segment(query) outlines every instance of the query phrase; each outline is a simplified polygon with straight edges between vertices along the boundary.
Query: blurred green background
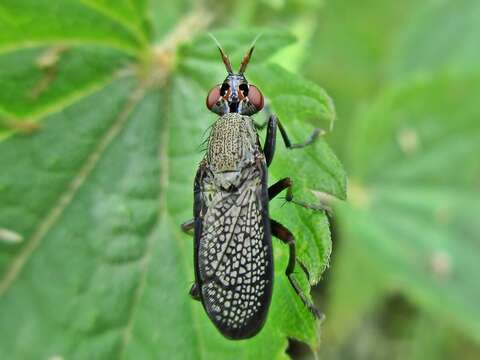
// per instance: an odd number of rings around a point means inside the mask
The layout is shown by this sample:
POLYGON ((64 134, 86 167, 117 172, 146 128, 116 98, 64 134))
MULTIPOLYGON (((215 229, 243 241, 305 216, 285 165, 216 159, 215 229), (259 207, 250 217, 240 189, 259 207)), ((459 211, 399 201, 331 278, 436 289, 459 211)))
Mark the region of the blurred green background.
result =
POLYGON ((479 74, 480 58, 480 3, 476 1, 362 1, 324 1, 304 19, 299 18, 293 26, 301 33, 309 35, 298 70, 324 86, 335 101, 339 120, 330 141, 345 166, 349 179, 349 205, 342 208, 336 220, 332 260, 326 282, 321 283, 319 296, 327 298, 327 316, 319 358, 336 359, 474 359, 480 358, 480 261, 480 226, 475 218, 480 209, 480 114, 476 101, 480 92, 479 74))
MULTIPOLYGON (((100 174, 84 186, 88 189, 102 188, 91 197, 98 203, 126 189, 135 198, 138 214, 122 206, 122 197, 114 198, 117 214, 135 225, 113 224, 109 233, 96 232, 95 236, 113 236, 132 226, 137 235, 116 248, 100 240, 98 247, 109 247, 108 264, 119 264, 128 252, 134 262, 147 245, 141 239, 174 231, 165 221, 152 233, 142 231, 145 224, 154 222, 154 205, 147 200, 159 182, 152 163, 126 169, 144 180, 133 187, 116 165, 138 156, 163 156, 149 143, 159 131, 152 103, 167 103, 163 95, 148 94, 125 141, 108 150, 109 136, 114 137, 137 91, 127 78, 133 62, 146 72, 142 81, 164 81, 162 73, 151 69, 173 66, 169 57, 137 56, 136 45, 145 55, 180 23, 188 24, 162 45, 176 53, 175 39, 223 28, 220 39, 228 49, 237 51, 232 57, 237 60, 256 33, 265 31, 257 46, 259 63, 267 58, 266 49, 287 45, 269 60, 323 87, 334 101, 337 115, 334 129, 326 139, 345 168, 348 178, 347 202, 336 201, 332 224, 332 250, 330 264, 312 295, 326 317, 317 346, 311 324, 304 329, 295 325, 295 337, 317 348, 315 354, 299 340, 290 342, 286 353, 297 359, 480 359, 480 173, 480 4, 478 0, 385 1, 323 0, 249 0, 225 2, 201 1, 48 1, 0 1, 0 136, 8 146, 0 147, 0 212, 1 228, 0 269, 8 277, 7 264, 17 252, 12 243, 20 242, 9 223, 13 218, 19 228, 32 233, 31 251, 58 216, 54 211, 35 232, 29 228, 55 196, 55 190, 71 178, 70 164, 81 164, 91 136, 109 130, 97 149, 111 158, 102 163, 107 175, 100 174), (50 161, 40 174, 13 165, 27 151, 29 167, 44 161, 45 153, 50 161), (49 136, 28 149, 29 134, 45 130, 49 136), (69 158, 65 163, 48 152, 63 140, 62 150, 69 158), (58 108, 63 110, 58 118, 39 126, 38 120, 58 108), (269 37, 269 31, 290 31, 298 40, 294 43, 287 37, 269 37), (97 101, 75 103, 86 94, 94 94, 105 86, 97 101), (108 83, 117 72, 128 73, 120 87, 108 83), (10 172, 22 186, 9 191, 10 172), (41 195, 30 193, 31 183, 46 189, 41 195), (63 121, 62 117, 77 120, 78 126, 63 121), (109 188, 111 180, 117 176, 120 180, 109 188), (65 53, 64 46, 79 45, 65 53), (98 19, 88 12, 96 8, 98 19), (57 69, 58 58, 66 65, 57 69), (121 145, 128 151, 116 153, 121 145)), ((61 275, 52 270, 34 291, 23 285, 8 293, 0 311, 0 353, 9 358, 33 358, 28 346, 42 350, 32 352, 55 358, 46 339, 34 337, 39 328, 29 320, 46 311, 39 299, 54 297, 62 305, 62 292, 43 295, 50 290, 47 281, 61 275), (29 298, 39 308, 31 308, 29 298)), ((116 349, 119 334, 97 330, 121 322, 122 305, 102 300, 101 311, 115 310, 107 320, 91 312, 74 324, 79 338, 63 340, 74 358, 162 358, 161 353, 147 352, 138 344, 120 353, 104 350, 111 346, 116 349)), ((193 76, 202 84, 223 79, 221 66, 211 70, 204 61, 213 48, 206 37, 196 45, 180 48, 179 77, 172 86, 174 118, 199 116, 194 110, 182 107, 180 95, 203 104, 206 88, 190 86, 183 80, 193 76)), ((63 246, 61 239, 68 232, 80 240, 95 219, 107 213, 99 204, 88 219, 78 220, 89 197, 81 192, 80 200, 73 203, 64 226, 52 235, 50 255, 63 246)), ((54 262, 58 268, 85 274, 93 270, 79 260, 44 256, 28 270, 35 282, 35 274, 54 262)), ((232 355, 230 345, 220 345, 219 350, 179 351, 179 358, 221 358, 222 353, 232 355)), ((271 345, 282 350, 274 356, 267 347, 259 352, 242 352, 244 358, 283 357, 286 341, 271 345)), ((66 330, 73 315, 59 306, 59 313, 48 326, 66 330)), ((203 119, 180 130, 198 137, 208 126, 203 119)), ((128 297, 133 290, 127 287, 112 295, 109 289, 97 289, 96 297, 128 297)), ((175 221, 190 212, 188 199, 172 207, 175 221)), ((136 315, 150 326, 149 312, 156 302, 148 299, 136 315)), ((170 146, 182 168, 182 147, 186 139, 178 136, 170 146)), ((194 168, 188 166, 172 175, 190 185, 194 168)), ((71 188, 75 193, 83 184, 82 172, 89 173, 94 165, 87 162, 71 188)), ((324 235, 319 251, 322 267, 329 255, 324 235)), ((99 255, 97 247, 75 248, 86 257, 99 255)), ((317 96, 327 119, 331 109, 321 93, 317 96)), ((175 345, 201 348, 203 340, 185 341, 175 345)), ((341 199, 342 189, 317 188, 341 199)), ((134 269, 121 275, 138 285, 134 269)), ((68 194, 57 204, 62 209, 72 201, 68 194)), ((192 324, 185 323, 178 329, 188 335, 192 324)), ((80 281, 69 286, 79 290, 87 285, 80 281)), ((141 278, 141 285, 148 290, 150 280, 141 278)), ((167 281, 160 275, 152 276, 155 281, 167 281)), ((128 323, 140 335, 143 329, 128 323)), ((23 267, 22 256, 15 266, 23 267)), ((210 61, 218 61, 216 52, 210 61)))

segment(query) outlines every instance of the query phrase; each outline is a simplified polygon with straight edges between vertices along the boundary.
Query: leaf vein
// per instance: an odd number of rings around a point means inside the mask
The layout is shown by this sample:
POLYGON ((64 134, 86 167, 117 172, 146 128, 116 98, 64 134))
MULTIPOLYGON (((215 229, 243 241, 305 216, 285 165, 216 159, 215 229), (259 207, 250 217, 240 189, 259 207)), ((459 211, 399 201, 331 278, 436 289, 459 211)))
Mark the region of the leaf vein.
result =
MULTIPOLYGON (((114 81, 123 77, 127 77, 121 71, 117 71, 110 75, 86 86, 78 91, 75 91, 62 99, 40 108, 32 113, 21 116, 21 119, 27 119, 31 122, 37 121, 50 115, 61 111, 67 107, 83 99, 104 88, 114 81)), ((19 116, 2 108, 0 103, 0 114, 6 118, 18 119, 19 116)), ((3 141, 6 137, 1 138, 3 141)))
POLYGON ((144 90, 142 87, 138 87, 131 96, 123 109, 98 143, 93 151, 80 168, 78 172, 67 187, 66 191, 59 195, 58 200, 39 224, 33 234, 28 240, 25 246, 22 250, 12 261, 6 271, 4 276, 0 281, 0 296, 4 295, 18 276, 33 253, 47 234, 64 212, 88 177, 96 166, 101 157, 107 148, 119 133, 125 126, 131 112, 143 95, 144 90))

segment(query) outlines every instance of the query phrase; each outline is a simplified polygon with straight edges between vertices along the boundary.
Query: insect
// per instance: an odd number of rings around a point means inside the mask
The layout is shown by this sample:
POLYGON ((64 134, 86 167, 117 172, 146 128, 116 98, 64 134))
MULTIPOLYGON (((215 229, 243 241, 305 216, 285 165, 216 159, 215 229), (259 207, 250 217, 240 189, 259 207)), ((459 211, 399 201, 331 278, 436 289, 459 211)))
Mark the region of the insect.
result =
POLYGON ((220 54, 228 74, 223 83, 213 87, 206 99, 207 108, 220 116, 212 126, 205 155, 199 166, 194 183, 194 218, 182 224, 182 229, 187 232, 194 230, 194 256, 195 282, 189 292, 194 299, 201 301, 211 321, 224 336, 230 339, 245 339, 256 335, 264 325, 271 300, 274 270, 272 246, 272 235, 289 245, 290 254, 286 275, 298 295, 315 317, 322 316, 302 291, 293 274, 296 260, 294 235, 285 227, 269 217, 268 202, 286 189, 286 200, 307 207, 315 207, 293 199, 291 178, 285 178, 267 187, 267 169, 274 157, 277 127, 287 148, 300 148, 312 143, 320 132, 317 128, 303 144, 291 144, 285 129, 276 116, 270 116, 267 123, 267 132, 264 146, 260 145, 257 129, 261 127, 251 117, 264 107, 264 99, 260 90, 248 82, 244 74, 254 49, 254 44, 244 57, 238 73, 234 73, 228 57, 219 45, 220 54))

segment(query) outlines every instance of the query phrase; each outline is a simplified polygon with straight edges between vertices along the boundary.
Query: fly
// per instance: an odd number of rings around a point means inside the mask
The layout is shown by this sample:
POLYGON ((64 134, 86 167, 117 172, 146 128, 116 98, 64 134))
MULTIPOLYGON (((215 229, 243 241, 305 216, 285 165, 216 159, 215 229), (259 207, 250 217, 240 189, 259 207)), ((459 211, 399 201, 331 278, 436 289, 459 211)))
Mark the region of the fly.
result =
POLYGON ((245 339, 256 335, 262 328, 266 319, 272 296, 274 269, 272 245, 272 235, 289 245, 290 255, 286 273, 291 284, 307 308, 319 319, 320 314, 311 301, 305 296, 293 274, 296 260, 294 235, 285 227, 269 217, 268 202, 286 189, 286 200, 311 208, 318 208, 293 199, 291 178, 285 178, 268 187, 267 170, 274 157, 277 127, 287 148, 301 148, 313 142, 320 132, 316 128, 306 142, 299 144, 291 143, 284 128, 277 117, 273 115, 268 119, 265 143, 261 147, 257 131, 258 127, 251 116, 263 109, 264 101, 262 93, 256 86, 249 84, 244 74, 253 52, 254 46, 245 54, 238 72, 234 73, 228 57, 219 45, 220 54, 228 74, 223 83, 212 88, 206 99, 206 105, 209 110, 219 115, 211 130, 205 155, 199 166, 194 183, 194 218, 181 225, 185 232, 194 231, 194 256, 195 282, 189 292, 194 299, 201 301, 208 316, 220 332, 229 339, 245 339))

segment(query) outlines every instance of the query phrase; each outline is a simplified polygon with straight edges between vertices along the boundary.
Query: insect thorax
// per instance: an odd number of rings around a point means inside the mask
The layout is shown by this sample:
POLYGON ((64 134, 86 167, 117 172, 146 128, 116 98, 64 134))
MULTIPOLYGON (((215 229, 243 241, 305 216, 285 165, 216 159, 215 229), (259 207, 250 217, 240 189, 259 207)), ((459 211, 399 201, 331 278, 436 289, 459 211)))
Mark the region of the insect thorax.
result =
POLYGON ((206 158, 212 170, 216 172, 222 172, 239 171, 246 165, 254 162, 257 149, 258 137, 252 120, 249 116, 245 116, 235 113, 228 113, 219 118, 213 126, 210 134, 206 158))

